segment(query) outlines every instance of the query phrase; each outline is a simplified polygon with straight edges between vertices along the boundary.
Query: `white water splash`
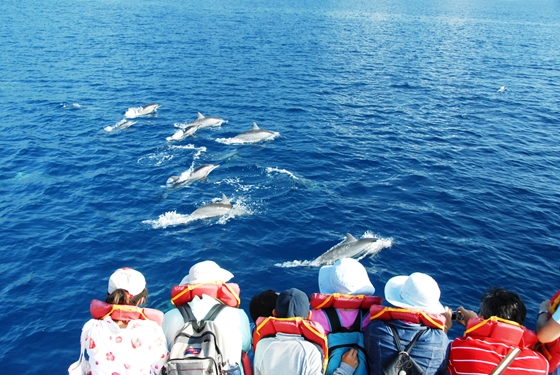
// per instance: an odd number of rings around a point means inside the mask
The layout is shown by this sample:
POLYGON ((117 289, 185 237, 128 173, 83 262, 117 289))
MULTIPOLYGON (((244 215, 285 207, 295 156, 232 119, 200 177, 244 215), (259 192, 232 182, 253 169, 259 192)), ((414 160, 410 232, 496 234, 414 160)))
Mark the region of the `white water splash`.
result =
MULTIPOLYGON (((387 248, 392 247, 394 241, 390 238, 382 238, 375 236, 368 230, 361 238, 378 238, 378 240, 366 248, 365 248, 363 252, 354 257, 358 261, 363 259, 368 256, 372 256, 378 253, 383 249, 387 248)), ((319 267, 326 264, 330 264, 335 263, 336 259, 331 261, 327 263, 316 262, 316 260, 318 257, 313 260, 299 260, 289 261, 281 263, 276 263, 275 266, 282 268, 307 267, 319 267)), ((343 243, 344 240, 332 247, 327 252, 333 248, 343 243)))
POLYGON ((289 171, 284 169, 280 169, 276 167, 272 168, 273 167, 267 167, 266 170, 266 172, 270 174, 273 172, 281 173, 289 175, 291 177, 296 180, 299 180, 299 178, 289 171))
POLYGON ((165 153, 161 153, 159 154, 150 154, 144 157, 139 158, 137 162, 141 164, 144 163, 144 160, 148 160, 150 164, 154 165, 155 166, 159 166, 163 164, 168 161, 172 160, 174 157, 174 155, 165 153))
POLYGON ((155 104, 150 104, 145 106, 133 108, 128 108, 128 110, 126 111, 124 116, 127 118, 134 118, 142 116, 145 116, 156 112, 160 106, 161 105, 153 103, 155 104))
POLYGON ((109 132, 117 130, 122 130, 127 128, 135 124, 138 121, 129 121, 125 119, 122 119, 113 126, 108 126, 103 129, 107 132, 109 132))
POLYGON ((83 106, 78 103, 70 103, 72 104, 66 103, 61 103, 61 106, 64 108, 83 108, 81 107, 83 106))

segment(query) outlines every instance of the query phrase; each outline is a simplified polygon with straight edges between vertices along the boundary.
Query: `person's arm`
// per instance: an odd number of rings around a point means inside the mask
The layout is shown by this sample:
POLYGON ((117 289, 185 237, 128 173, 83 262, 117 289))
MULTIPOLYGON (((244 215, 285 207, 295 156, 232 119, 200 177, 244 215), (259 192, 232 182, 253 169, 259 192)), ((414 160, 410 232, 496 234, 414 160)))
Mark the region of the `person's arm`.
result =
POLYGON ((242 344, 242 351, 247 352, 251 349, 252 339, 250 323, 246 313, 241 309, 239 309, 239 318, 240 324, 239 328, 241 336, 242 344))
POLYGON ((536 328, 537 336, 540 342, 547 343, 555 340, 560 337, 560 309, 553 314, 551 318, 548 317, 548 313, 550 306, 550 301, 545 299, 540 305, 540 310, 539 314, 537 318, 536 328))
POLYGON ((358 353, 357 349, 351 349, 342 356, 342 360, 340 365, 335 371, 333 375, 352 375, 358 366, 359 362, 358 357, 358 353))
POLYGON ((165 336, 168 349, 170 350, 174 342, 175 336, 177 332, 184 324, 184 320, 180 312, 176 307, 164 314, 164 319, 162 327, 165 336))
POLYGON ((457 308, 458 315, 456 319, 457 322, 462 325, 467 326, 470 319, 478 316, 477 313, 471 310, 467 310, 463 307, 461 306, 457 308))
POLYGON ((450 308, 446 306, 443 315, 444 315, 446 319, 446 323, 444 328, 444 332, 447 333, 452 326, 453 324, 452 314, 453 312, 450 308))

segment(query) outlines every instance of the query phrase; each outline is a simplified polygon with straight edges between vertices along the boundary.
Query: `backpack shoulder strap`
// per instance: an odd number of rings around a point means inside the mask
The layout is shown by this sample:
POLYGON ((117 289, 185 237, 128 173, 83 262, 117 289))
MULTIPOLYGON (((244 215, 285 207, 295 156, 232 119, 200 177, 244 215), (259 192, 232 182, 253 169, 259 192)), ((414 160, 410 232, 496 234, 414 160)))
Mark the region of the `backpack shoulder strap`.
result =
POLYGON ((186 303, 178 307, 179 310, 182 316, 183 316, 184 324, 190 323, 197 332, 200 328, 199 327, 199 323, 193 313, 188 303, 186 303))
MULTIPOLYGON (((407 346, 404 351, 405 353, 410 354, 410 352, 413 347, 418 339, 426 330, 427 329, 421 329, 421 330, 417 332, 413 338, 407 346)), ((386 324, 389 326, 393 333, 393 337, 396 345, 399 352, 403 352, 400 340, 400 338, 397 331, 393 325, 389 324, 386 324)))
POLYGON ((342 328, 341 322, 337 312, 336 312, 335 308, 325 308, 324 311, 328 319, 331 333, 336 333, 341 332, 342 328))
POLYGON ((350 328, 351 331, 358 332, 363 332, 362 325, 362 321, 364 317, 369 311, 368 309, 360 309, 353 324, 350 328))
POLYGON ((410 351, 415 344, 416 342, 419 338, 426 330, 427 329, 423 329, 418 332, 417 332, 411 341, 408 345, 405 350, 406 353, 410 354, 410 351))
POLYGON ((222 310, 226 307, 224 304, 220 303, 218 303, 211 308, 203 319, 203 321, 213 321, 222 310))
POLYGON ((183 317, 184 322, 191 322, 196 321, 196 318, 193 313, 188 303, 186 303, 178 307, 178 309, 183 317))
POLYGON ((389 324, 387 324, 391 330, 393 334, 393 338, 397 348, 398 352, 402 352, 402 348, 399 336, 397 331, 393 325, 389 324))
POLYGON ((359 310, 355 319, 351 326, 347 328, 343 327, 338 314, 335 308, 325 308, 324 311, 328 319, 331 329, 331 333, 348 332, 362 332, 361 326, 363 317, 367 313, 368 309, 359 309, 359 310))

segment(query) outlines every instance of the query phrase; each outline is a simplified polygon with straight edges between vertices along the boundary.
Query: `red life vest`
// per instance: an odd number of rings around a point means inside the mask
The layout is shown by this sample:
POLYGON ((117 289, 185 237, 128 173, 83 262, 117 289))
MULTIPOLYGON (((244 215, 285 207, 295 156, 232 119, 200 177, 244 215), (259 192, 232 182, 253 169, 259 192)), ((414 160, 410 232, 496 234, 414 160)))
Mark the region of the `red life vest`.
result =
POLYGON ((349 295, 337 293, 330 294, 313 293, 310 298, 311 308, 315 310, 318 309, 332 308, 351 309, 369 309, 373 304, 378 305, 382 303, 383 299, 377 296, 355 295, 349 295))
POLYGON ((112 320, 117 321, 144 320, 153 320, 161 326, 163 322, 164 314, 159 310, 128 305, 121 305, 111 304, 98 300, 92 300, 90 304, 90 313, 94 319, 103 319, 109 316, 112 320))
MULTIPOLYGON (((560 338, 556 338, 558 339, 548 343, 542 343, 539 347, 539 351, 546 357, 549 362, 550 366, 550 372, 556 370, 560 365, 560 338)), ((550 302, 551 306, 550 307, 548 316, 549 320, 554 312, 555 313, 560 303, 560 289, 551 297, 550 302)))
POLYGON ((493 316, 489 319, 471 318, 463 336, 454 340, 451 345, 448 370, 452 375, 466 372, 475 373, 491 373, 512 348, 518 348, 522 350, 504 374, 526 374, 529 369, 533 375, 548 375, 548 363, 544 357, 530 348, 538 341, 535 332, 527 329, 518 323, 493 316))
POLYGON ((370 308, 370 321, 376 319, 386 321, 397 320, 401 320, 413 323, 421 324, 428 327, 444 330, 446 323, 446 317, 441 314, 430 313, 422 311, 399 308, 389 307, 378 305, 372 305, 370 308))
POLYGON ((324 360, 323 366, 325 371, 329 359, 328 352, 327 338, 321 325, 315 322, 304 319, 300 317, 290 318, 259 317, 256 322, 256 327, 253 336, 253 344, 256 351, 258 342, 262 339, 270 336, 274 336, 278 333, 295 334, 303 336, 305 339, 318 345, 322 351, 324 360))
POLYGON ((171 295, 172 296, 171 301, 173 305, 177 307, 189 302, 192 301, 195 296, 202 298, 202 295, 205 294, 220 301, 225 305, 237 308, 240 304, 240 289, 238 285, 234 283, 226 283, 219 281, 200 284, 190 284, 175 286, 172 288, 171 295))

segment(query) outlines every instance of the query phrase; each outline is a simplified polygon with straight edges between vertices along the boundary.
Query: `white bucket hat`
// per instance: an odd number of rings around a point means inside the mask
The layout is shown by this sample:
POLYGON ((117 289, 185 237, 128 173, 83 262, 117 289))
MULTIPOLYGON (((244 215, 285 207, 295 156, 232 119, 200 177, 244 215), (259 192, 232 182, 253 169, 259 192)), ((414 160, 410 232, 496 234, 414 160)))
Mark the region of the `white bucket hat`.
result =
POLYGON ((228 282, 234 275, 230 272, 220 267, 219 265, 212 261, 204 261, 196 264, 191 267, 188 275, 183 278, 180 285, 191 284, 197 284, 213 282, 215 281, 228 282))
POLYGON ((140 294, 146 287, 146 282, 144 276, 140 272, 130 268, 120 268, 114 272, 111 276, 109 280, 108 287, 108 293, 110 294, 114 292, 115 290, 120 289, 126 290, 127 292, 133 296, 140 294))
POLYGON ((390 279, 385 286, 385 299, 391 304, 398 307, 419 309, 434 313, 443 313, 445 310, 439 300, 441 292, 437 283, 431 276, 421 273, 414 273, 409 276, 397 276, 390 279))
POLYGON ((375 288, 370 281, 365 267, 358 261, 352 258, 342 258, 331 265, 327 265, 320 268, 319 272, 318 281, 320 292, 324 294, 330 294, 337 293, 355 295, 371 295, 375 292, 375 288))

